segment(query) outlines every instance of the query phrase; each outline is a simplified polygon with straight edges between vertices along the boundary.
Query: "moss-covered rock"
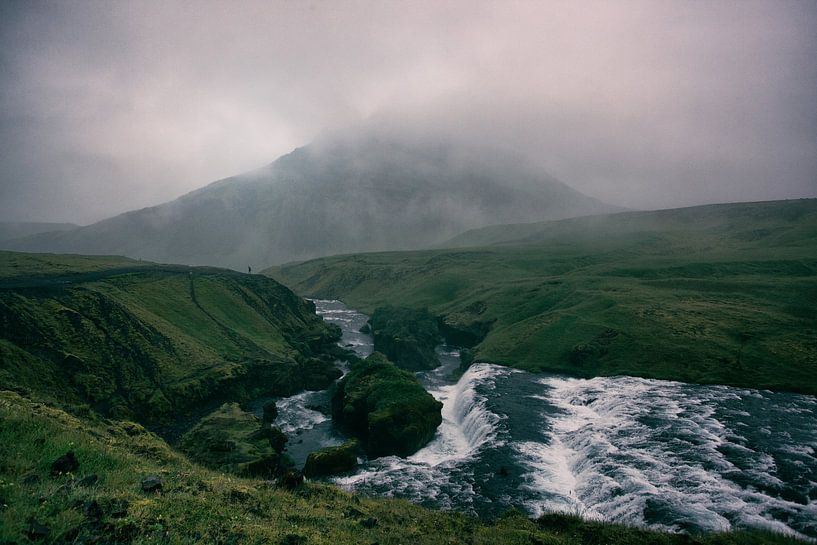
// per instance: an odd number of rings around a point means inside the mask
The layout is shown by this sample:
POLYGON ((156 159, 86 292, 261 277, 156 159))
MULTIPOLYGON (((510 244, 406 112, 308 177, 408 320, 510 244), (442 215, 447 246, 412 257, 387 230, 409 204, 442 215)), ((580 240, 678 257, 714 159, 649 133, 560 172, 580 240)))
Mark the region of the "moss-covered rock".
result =
POLYGON ((336 424, 359 437, 365 450, 370 457, 375 457, 396 454, 404 457, 413 454, 431 440, 442 420, 441 413, 442 404, 433 398, 417 381, 414 375, 398 368, 382 354, 376 352, 370 356, 352 365, 350 372, 338 385, 332 400, 333 418, 336 424))
POLYGON ((280 473, 288 464, 287 458, 282 452, 286 439, 281 440, 282 435, 279 430, 264 426, 260 420, 252 414, 244 411, 235 403, 227 403, 201 420, 198 424, 181 438, 179 448, 192 459, 209 467, 225 471, 268 477, 280 473))
POLYGON ((357 453, 359 444, 357 440, 352 439, 339 446, 324 448, 309 454, 304 467, 303 472, 306 477, 316 477, 333 475, 346 472, 351 471, 357 467, 357 453))
POLYGON ((370 322, 374 340, 374 349, 384 354, 400 368, 412 371, 433 369, 441 364, 434 349, 442 341, 436 318, 429 313, 427 309, 418 309, 390 306, 378 307, 371 316, 370 322))
POLYGON ((488 305, 483 301, 476 301, 464 307, 461 311, 449 313, 439 318, 438 323, 440 333, 445 339, 448 344, 464 347, 471 348, 477 345, 485 338, 492 328, 494 320, 484 318, 488 305))

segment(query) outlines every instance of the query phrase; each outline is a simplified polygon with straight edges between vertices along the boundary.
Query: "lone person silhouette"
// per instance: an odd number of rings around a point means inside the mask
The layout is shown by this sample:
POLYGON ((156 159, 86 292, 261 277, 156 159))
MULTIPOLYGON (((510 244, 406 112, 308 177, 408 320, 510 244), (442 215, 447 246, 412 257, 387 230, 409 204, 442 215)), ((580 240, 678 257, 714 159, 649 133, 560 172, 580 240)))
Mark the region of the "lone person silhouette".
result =
POLYGON ((252 272, 251 266, 248 266, 248 274, 251 274, 252 272))

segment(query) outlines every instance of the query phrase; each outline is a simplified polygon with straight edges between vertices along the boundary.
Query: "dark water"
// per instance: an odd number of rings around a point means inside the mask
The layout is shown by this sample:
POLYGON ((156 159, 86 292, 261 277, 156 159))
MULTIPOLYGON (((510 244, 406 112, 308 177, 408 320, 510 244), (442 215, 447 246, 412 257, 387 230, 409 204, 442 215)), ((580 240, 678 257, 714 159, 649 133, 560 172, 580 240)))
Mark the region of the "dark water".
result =
MULTIPOLYGON (((440 349, 443 367, 417 375, 427 389, 443 403, 443 421, 433 442, 408 459, 388 457, 366 462, 357 473, 336 479, 341 486, 374 495, 402 497, 424 505, 492 516, 514 506, 535 515, 548 511, 563 511, 587 517, 672 530, 720 530, 745 526, 762 527, 806 537, 817 538, 817 397, 717 386, 697 386, 674 382, 622 377, 583 379, 533 374, 487 364, 475 364, 455 382, 449 378, 459 361, 456 350, 440 349)), ((303 460, 309 451, 322 445, 340 443, 327 416, 306 408, 324 393, 312 393, 280 401, 281 426, 299 440, 303 460)), ((319 314, 344 328, 344 341, 364 356, 371 351, 371 338, 356 331, 367 319, 338 302, 316 301, 319 314)))

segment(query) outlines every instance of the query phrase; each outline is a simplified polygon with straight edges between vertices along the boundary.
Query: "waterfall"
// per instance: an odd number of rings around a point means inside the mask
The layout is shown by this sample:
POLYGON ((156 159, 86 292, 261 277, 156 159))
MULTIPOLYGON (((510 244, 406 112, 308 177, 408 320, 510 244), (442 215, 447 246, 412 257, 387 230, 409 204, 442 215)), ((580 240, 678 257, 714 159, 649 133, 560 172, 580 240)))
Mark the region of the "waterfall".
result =
POLYGON ((464 459, 474 454, 485 444, 495 440, 500 417, 487 409, 487 398, 478 391, 480 387, 491 388, 497 376, 512 372, 508 369, 488 364, 474 364, 466 371, 456 384, 444 386, 430 392, 434 397, 443 403, 442 413, 443 421, 434 440, 410 458, 413 461, 435 466, 444 463, 449 463, 464 459))

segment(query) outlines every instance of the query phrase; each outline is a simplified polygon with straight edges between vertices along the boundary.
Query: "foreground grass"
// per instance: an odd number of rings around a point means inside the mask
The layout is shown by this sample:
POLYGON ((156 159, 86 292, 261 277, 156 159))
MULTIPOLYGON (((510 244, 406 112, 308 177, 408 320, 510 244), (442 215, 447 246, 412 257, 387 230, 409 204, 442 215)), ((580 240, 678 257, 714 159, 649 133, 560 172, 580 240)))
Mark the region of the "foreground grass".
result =
POLYGON ((456 238, 451 244, 492 244, 487 246, 415 252, 395 252, 332 257, 270 269, 266 272, 304 295, 340 299, 369 314, 380 306, 395 305, 429 309, 463 331, 488 331, 474 349, 477 359, 537 371, 563 372, 581 376, 622 374, 699 383, 715 383, 817 394, 817 199, 700 207, 678 210, 620 214, 530 225, 488 228, 456 238))
POLYGON ((490 525, 462 515, 427 510, 404 501, 358 498, 329 485, 309 484, 291 493, 269 482, 233 477, 195 465, 137 424, 89 418, 81 419, 10 392, 0 392, 0 543, 37 543, 232 544, 413 544, 550 544, 554 545, 605 544, 772 544, 795 543, 791 538, 757 531, 701 536, 685 536, 644 531, 611 524, 585 522, 567 516, 551 516, 535 522, 513 512, 490 525), (68 451, 74 451, 80 467, 74 474, 50 476, 51 462, 68 451), (163 492, 144 493, 139 483, 146 475, 157 475, 163 480, 163 492), (26 537, 35 522, 47 528, 49 534, 31 539, 26 537), (83 484, 81 479, 96 474, 97 481, 83 484))

